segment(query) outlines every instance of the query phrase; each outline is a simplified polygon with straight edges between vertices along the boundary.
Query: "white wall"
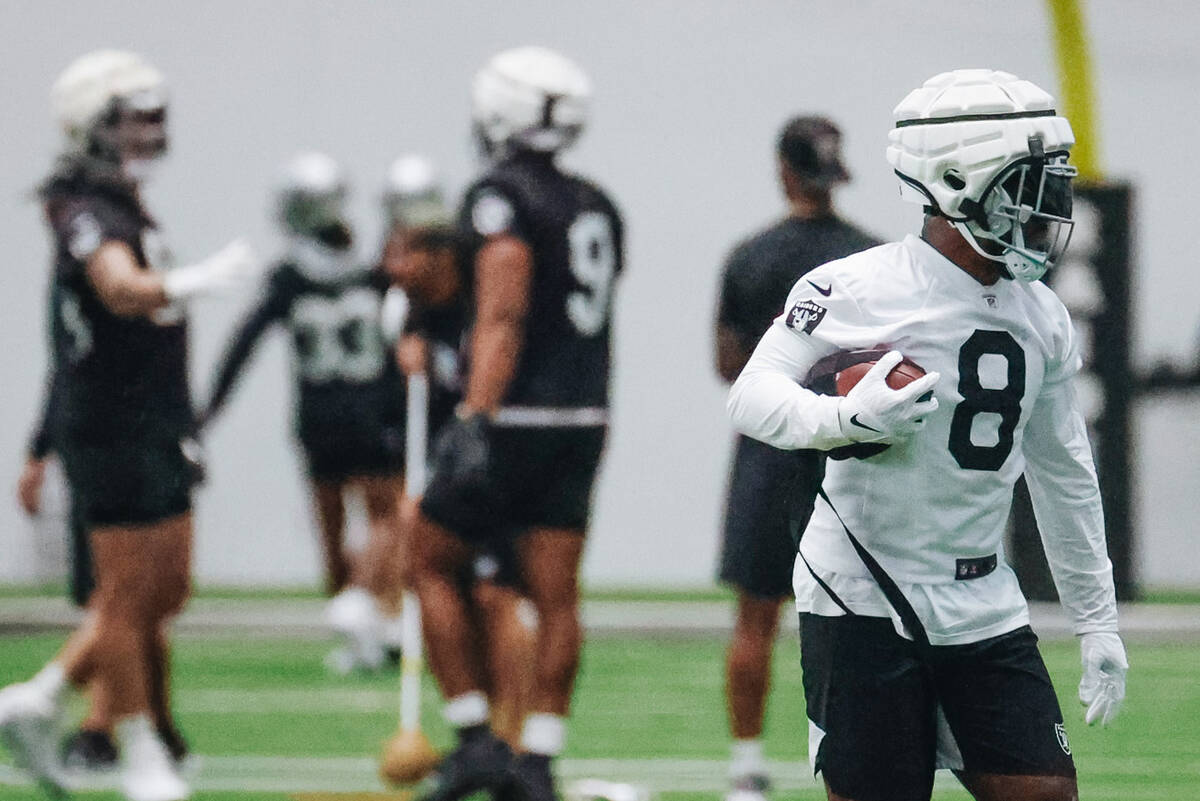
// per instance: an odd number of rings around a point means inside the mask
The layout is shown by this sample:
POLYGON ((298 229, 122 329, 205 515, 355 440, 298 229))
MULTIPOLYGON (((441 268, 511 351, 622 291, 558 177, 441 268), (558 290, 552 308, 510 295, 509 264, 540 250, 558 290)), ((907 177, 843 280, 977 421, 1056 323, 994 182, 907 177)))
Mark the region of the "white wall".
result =
MULTIPOLYGON (((276 245, 268 214, 270 180, 281 161, 300 147, 322 147, 344 160, 357 178, 365 255, 373 250, 378 229, 373 202, 382 168, 400 151, 423 150, 438 160, 457 189, 474 169, 467 133, 467 86, 474 69, 492 52, 518 43, 542 43, 561 48, 585 66, 596 86, 594 122, 569 163, 601 179, 620 201, 629 222, 629 272, 618 297, 615 420, 586 569, 592 582, 697 584, 711 577, 730 439, 722 411, 723 393, 710 368, 710 329, 718 264, 731 243, 780 212, 769 153, 778 124, 800 110, 828 112, 845 125, 847 159, 858 180, 839 196, 845 213, 883 236, 897 237, 918 225, 918 208, 900 203, 883 152, 892 106, 910 89, 937 71, 964 66, 1002 67, 1058 91, 1045 11, 1039 0, 983 4, 957 0, 828 2, 653 0, 486 2, 459 0, 163 3, 145 0, 84 4, 55 0, 6 0, 0 36, 0 132, 0 239, 7 255, 0 348, 0 494, 13 487, 29 422, 39 402, 47 240, 29 190, 45 172, 57 144, 45 93, 59 70, 80 52, 103 45, 143 50, 173 81, 173 157, 149 196, 180 256, 196 258, 242 232, 268 251, 276 245)), ((1136 353, 1192 358, 1197 320, 1191 190, 1200 183, 1194 75, 1200 74, 1200 52, 1191 45, 1200 7, 1184 0, 1156 3, 1157 14, 1132 13, 1122 0, 1087 3, 1098 79, 1101 157, 1112 175, 1135 180, 1139 189, 1136 353)), ((286 432, 289 402, 283 344, 277 339, 264 349, 210 441, 213 481, 200 497, 197 569, 202 582, 314 582, 317 568, 307 506, 286 432)), ((1168 427, 1142 424, 1142 487, 1157 487, 1160 472, 1186 484, 1165 506, 1143 507, 1144 536, 1165 554, 1188 542, 1198 469, 1184 438, 1168 427)), ((249 297, 197 304, 194 315, 195 386, 203 391, 224 335, 249 297)), ((32 528, 9 502, 0 502, 0 580, 28 577, 36 550, 32 528)), ((1200 584, 1200 565, 1146 557, 1147 578, 1200 584)), ((1194 399, 1178 407, 1195 444, 1194 399)))

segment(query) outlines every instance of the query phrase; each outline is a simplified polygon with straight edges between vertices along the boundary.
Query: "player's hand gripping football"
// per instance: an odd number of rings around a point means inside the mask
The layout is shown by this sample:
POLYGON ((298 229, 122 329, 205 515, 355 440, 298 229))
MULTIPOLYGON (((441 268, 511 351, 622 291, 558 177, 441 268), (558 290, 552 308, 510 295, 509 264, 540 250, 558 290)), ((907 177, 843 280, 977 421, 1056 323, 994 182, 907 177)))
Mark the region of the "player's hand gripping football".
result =
POLYGON ((185 300, 200 294, 216 294, 235 290, 259 274, 262 268, 262 262, 247 241, 239 238, 231 242, 215 253, 197 263, 169 270, 164 277, 164 291, 172 301, 185 300))
POLYGON ((1125 649, 1119 635, 1113 632, 1094 632, 1081 635, 1082 676, 1079 686, 1079 700, 1086 706, 1085 719, 1089 725, 1098 722, 1105 727, 1116 717, 1125 696, 1125 679, 1128 668, 1128 662, 1125 649))
POLYGON ((931 372, 899 389, 888 387, 886 377, 904 358, 898 351, 890 351, 878 360, 841 401, 838 411, 842 431, 851 441, 892 443, 912 435, 924 427, 924 417, 938 409, 938 400, 931 395, 927 398, 921 397, 932 391, 940 376, 938 372, 931 372))

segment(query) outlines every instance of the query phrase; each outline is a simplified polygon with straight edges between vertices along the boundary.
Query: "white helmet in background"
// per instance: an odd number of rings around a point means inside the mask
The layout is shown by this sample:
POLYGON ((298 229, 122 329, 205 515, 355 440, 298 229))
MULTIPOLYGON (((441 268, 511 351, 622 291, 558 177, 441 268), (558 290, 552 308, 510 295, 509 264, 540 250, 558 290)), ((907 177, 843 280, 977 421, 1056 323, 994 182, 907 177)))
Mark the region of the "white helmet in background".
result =
POLYGON ((278 190, 278 218, 289 232, 303 236, 315 236, 332 226, 345 225, 346 216, 345 207, 349 189, 347 176, 342 166, 328 155, 317 152, 304 152, 293 158, 284 168, 278 190))
POLYGON ((1005 277, 1028 281, 1038 280, 1064 253, 1072 231, 1070 182, 1077 172, 1066 160, 1075 140, 1069 122, 1055 112, 1053 98, 1034 84, 1004 72, 981 69, 963 69, 936 75, 904 98, 894 111, 895 126, 889 135, 887 157, 901 183, 902 198, 925 205, 949 220, 980 255, 1002 264, 1005 277))
POLYGON ((105 49, 91 52, 77 58, 58 77, 51 90, 51 104, 54 115, 66 135, 70 149, 80 154, 117 165, 133 179, 139 178, 148 164, 165 154, 167 149, 166 120, 167 92, 165 79, 160 71, 135 52, 105 49))
POLYGON ((579 67, 561 54, 544 47, 526 46, 504 51, 496 55, 476 74, 472 88, 473 122, 485 151, 490 154, 514 149, 550 153, 558 151, 572 144, 581 132, 586 121, 591 93, 590 81, 579 67))
POLYGON ((441 179, 433 162, 427 157, 417 154, 405 154, 393 161, 386 172, 382 197, 382 203, 390 225, 402 225, 406 227, 422 227, 446 225, 450 222, 450 215, 445 203, 441 179))

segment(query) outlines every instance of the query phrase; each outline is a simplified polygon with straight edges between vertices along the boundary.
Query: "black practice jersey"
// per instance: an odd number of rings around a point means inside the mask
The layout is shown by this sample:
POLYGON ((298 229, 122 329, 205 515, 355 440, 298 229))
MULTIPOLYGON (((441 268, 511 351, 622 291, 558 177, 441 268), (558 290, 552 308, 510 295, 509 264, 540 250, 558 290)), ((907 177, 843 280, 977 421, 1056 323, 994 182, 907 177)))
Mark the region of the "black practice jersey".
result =
POLYGON ((156 225, 129 187, 110 179, 98 178, 79 166, 63 168, 41 188, 47 219, 54 235, 56 264, 51 288, 54 376, 52 429, 67 440, 97 443, 125 442, 138 437, 180 438, 194 427, 187 375, 187 327, 182 309, 166 308, 149 317, 120 317, 102 304, 86 273, 86 260, 106 242, 116 241, 128 245, 141 269, 156 270, 169 268, 170 255, 159 236, 156 225))
POLYGON ((524 341, 514 377, 502 404, 506 406, 553 407, 607 407, 608 401, 610 358, 610 311, 614 284, 623 267, 623 227, 618 210, 602 190, 585 180, 561 172, 549 157, 525 154, 494 164, 466 193, 460 221, 479 246, 490 235, 511 234, 526 242, 532 250, 533 267, 530 304, 525 323, 524 341))
POLYGON ((383 330, 382 309, 388 283, 380 270, 352 269, 317 279, 306 273, 292 260, 279 263, 269 274, 261 301, 252 309, 231 341, 219 367, 204 419, 210 420, 223 405, 240 372, 264 332, 276 323, 284 324, 290 335, 295 393, 294 423, 297 435, 306 443, 333 439, 376 439, 385 428, 402 425, 404 405, 403 383, 392 352, 392 343, 383 330))
POLYGON ((798 279, 814 268, 825 263, 880 244, 875 238, 835 216, 808 220, 788 217, 739 244, 729 256, 723 271, 717 321, 735 332, 747 351, 752 350, 762 335, 783 310, 786 299, 798 279))

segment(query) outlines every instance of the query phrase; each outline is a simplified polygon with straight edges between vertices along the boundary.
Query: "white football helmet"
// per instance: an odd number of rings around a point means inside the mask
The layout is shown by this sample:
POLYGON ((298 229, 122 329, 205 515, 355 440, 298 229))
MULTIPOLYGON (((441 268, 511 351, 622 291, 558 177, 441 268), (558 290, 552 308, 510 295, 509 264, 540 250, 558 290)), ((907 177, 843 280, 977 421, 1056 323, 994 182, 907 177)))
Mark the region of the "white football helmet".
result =
POLYGON ((278 219, 289 232, 302 236, 313 236, 330 227, 345 224, 345 206, 349 188, 347 176, 341 165, 328 155, 317 152, 304 152, 293 158, 284 168, 278 188, 278 219))
POLYGON ((54 115, 66 135, 69 149, 75 153, 116 165, 133 180, 147 174, 149 165, 167 151, 166 118, 167 92, 165 79, 160 71, 136 53, 116 50, 97 50, 79 57, 62 72, 51 89, 51 103, 54 115))
POLYGON ((980 255, 1002 264, 1005 277, 1026 281, 1038 280, 1064 253, 1072 230, 1070 181, 1077 172, 1066 160, 1075 140, 1069 122, 1055 112, 1053 98, 1039 87, 1008 73, 983 69, 963 69, 936 75, 903 99, 893 112, 896 122, 889 136, 887 158, 900 180, 902 198, 927 206, 948 219, 980 255))
POLYGON ((591 93, 590 82, 580 68, 561 54, 540 46, 525 46, 504 51, 496 55, 476 74, 472 89, 473 121, 486 153, 493 154, 519 149, 550 153, 558 151, 572 144, 581 132, 586 121, 591 93))
POLYGON ((445 202, 440 177, 433 162, 425 156, 414 154, 407 154, 397 158, 389 167, 385 176, 382 203, 389 222, 392 226, 417 227, 445 225, 451 220, 445 202))

